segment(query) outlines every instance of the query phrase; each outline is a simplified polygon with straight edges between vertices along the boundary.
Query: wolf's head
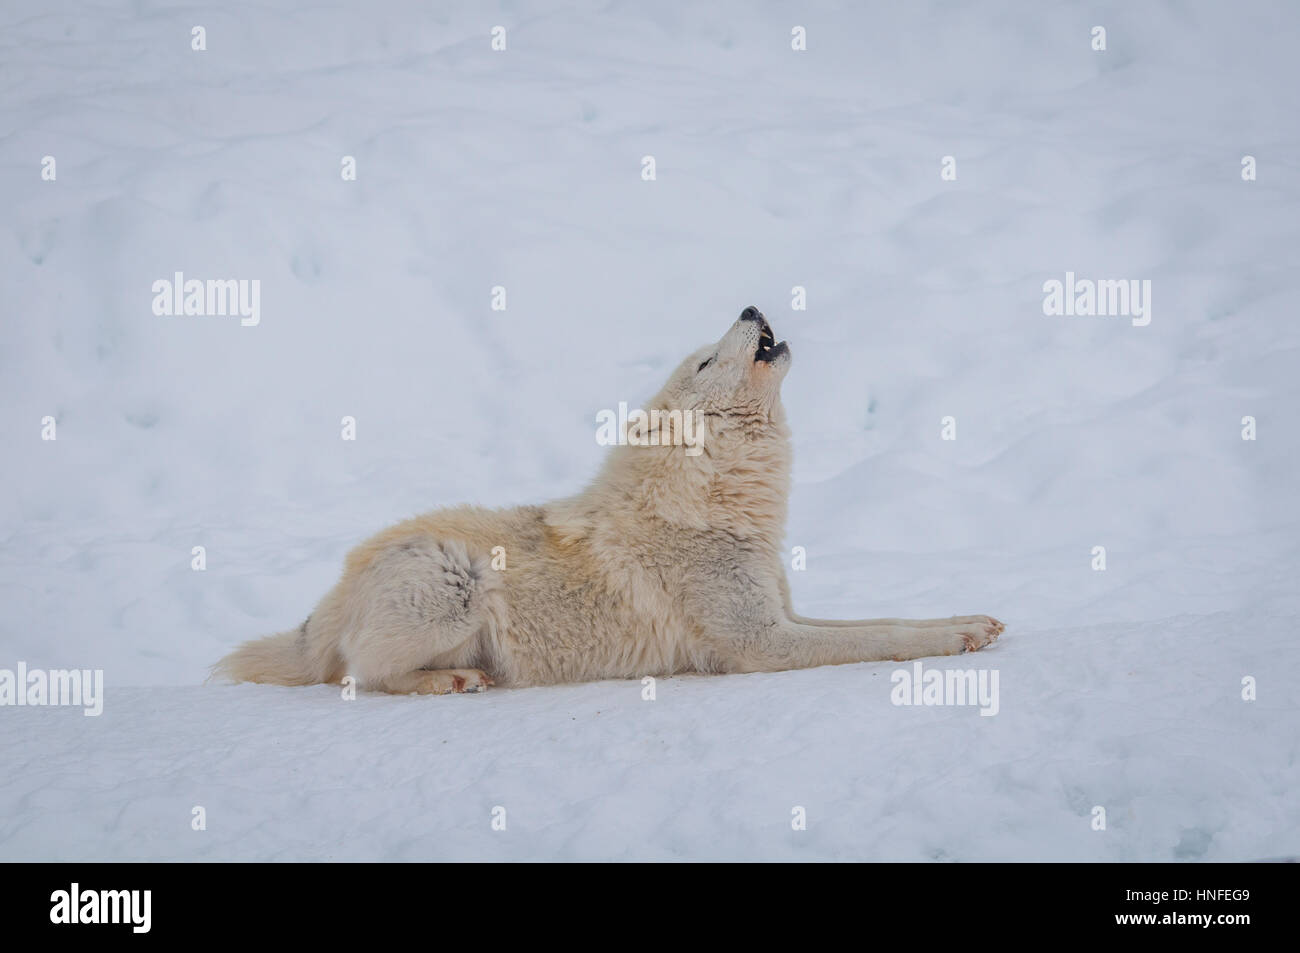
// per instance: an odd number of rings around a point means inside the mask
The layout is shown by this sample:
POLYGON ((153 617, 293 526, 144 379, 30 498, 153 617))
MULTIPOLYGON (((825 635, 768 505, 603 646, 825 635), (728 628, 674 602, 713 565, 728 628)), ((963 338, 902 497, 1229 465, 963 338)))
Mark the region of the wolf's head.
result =
POLYGON ((780 386, 791 364, 790 347, 777 341, 769 324, 757 309, 749 306, 718 341, 696 350, 677 367, 659 393, 640 411, 628 417, 624 440, 612 448, 598 477, 584 493, 549 506, 548 521, 567 540, 593 534, 624 538, 630 526, 651 517, 699 530, 726 530, 738 536, 763 538, 773 548, 780 542, 785 517, 790 465, 789 433, 780 399, 780 386))
POLYGON ((786 342, 777 342, 771 327, 758 309, 752 306, 745 309, 719 341, 701 347, 685 359, 672 374, 654 403, 661 407, 699 412, 726 421, 771 417, 778 406, 780 386, 791 364, 791 352, 786 342))

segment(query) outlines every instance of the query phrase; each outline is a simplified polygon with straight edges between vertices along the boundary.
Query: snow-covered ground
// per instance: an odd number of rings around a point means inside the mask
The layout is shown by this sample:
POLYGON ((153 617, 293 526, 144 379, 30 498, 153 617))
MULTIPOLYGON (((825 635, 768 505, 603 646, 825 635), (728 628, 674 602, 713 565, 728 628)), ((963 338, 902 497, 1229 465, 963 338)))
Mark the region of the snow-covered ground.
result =
POLYGON ((1300 515, 1295 472, 1300 460, 1300 156, 1298 6, 1279 3, 899 4, 473 3, 97 5, 54 1, 0 11, 0 407, 0 666, 104 669, 104 711, 0 707, 0 859, 678 858, 1236 860, 1300 854, 1300 515), (207 666, 240 640, 296 625, 336 577, 347 548, 391 521, 448 503, 527 503, 574 492, 597 468, 596 411, 646 399, 685 352, 718 336, 746 304, 760 306, 796 354, 785 388, 797 459, 787 545, 805 547, 808 568, 791 574, 798 609, 819 616, 995 614, 1009 626, 993 649, 932 666, 997 670, 1000 711, 891 705, 891 662, 751 677, 660 679, 652 702, 635 681, 445 697, 340 697, 338 689, 201 685, 207 666), (260 281, 260 319, 154 315, 153 283, 175 274, 260 281), (1044 315, 1044 281, 1083 277, 1152 281, 1151 320, 1044 315))

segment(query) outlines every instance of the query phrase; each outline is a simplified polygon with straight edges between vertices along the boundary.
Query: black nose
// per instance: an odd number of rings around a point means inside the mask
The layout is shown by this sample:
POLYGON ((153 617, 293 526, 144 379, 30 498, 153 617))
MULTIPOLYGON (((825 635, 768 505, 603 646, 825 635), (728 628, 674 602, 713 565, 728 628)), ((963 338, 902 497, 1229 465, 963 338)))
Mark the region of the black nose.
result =
POLYGON ((743 311, 740 316, 740 320, 759 321, 764 321, 764 316, 757 308, 750 306, 743 311))

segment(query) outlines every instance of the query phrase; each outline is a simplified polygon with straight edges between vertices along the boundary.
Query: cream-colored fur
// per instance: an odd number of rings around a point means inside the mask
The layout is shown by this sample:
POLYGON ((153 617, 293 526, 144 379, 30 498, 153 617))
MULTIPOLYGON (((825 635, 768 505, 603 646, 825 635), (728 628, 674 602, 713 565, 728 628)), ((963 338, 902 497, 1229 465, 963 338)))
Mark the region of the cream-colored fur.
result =
POLYGON ((747 309, 722 338, 686 358, 646 409, 701 413, 703 452, 690 453, 672 417, 661 418, 658 446, 624 445, 613 448, 596 480, 579 495, 548 504, 500 510, 460 507, 422 515, 385 530, 349 553, 341 580, 298 629, 246 643, 218 663, 213 673, 237 680, 294 685, 334 682, 351 673, 364 688, 397 693, 479 691, 491 684, 521 686, 687 672, 713 673, 774 671, 834 664, 952 654, 984 647, 1002 632, 1002 624, 984 615, 922 621, 887 619, 848 621, 815 620, 794 613, 781 555, 791 460, 788 430, 778 391, 791 362, 788 347, 774 344, 767 323, 755 309, 747 309), (493 568, 494 547, 502 547, 506 568, 493 568))

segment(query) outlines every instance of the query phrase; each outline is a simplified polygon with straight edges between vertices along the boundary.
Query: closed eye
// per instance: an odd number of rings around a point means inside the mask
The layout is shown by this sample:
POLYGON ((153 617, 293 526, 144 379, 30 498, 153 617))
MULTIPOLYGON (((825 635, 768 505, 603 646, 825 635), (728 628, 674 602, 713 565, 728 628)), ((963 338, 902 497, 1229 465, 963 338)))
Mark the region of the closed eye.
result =
POLYGON ((701 363, 697 369, 697 374, 701 371, 715 360, 716 355, 708 359, 701 363))

